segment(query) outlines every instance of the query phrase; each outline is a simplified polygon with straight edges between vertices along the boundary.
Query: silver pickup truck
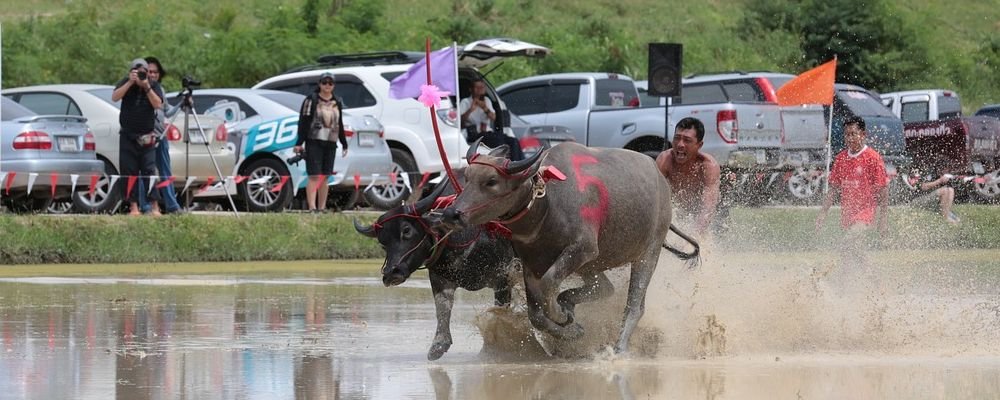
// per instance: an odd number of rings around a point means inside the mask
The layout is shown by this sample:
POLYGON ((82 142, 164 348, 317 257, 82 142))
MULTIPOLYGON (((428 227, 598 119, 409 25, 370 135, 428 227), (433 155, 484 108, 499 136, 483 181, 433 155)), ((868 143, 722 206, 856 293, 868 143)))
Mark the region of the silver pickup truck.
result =
POLYGON ((636 88, 632 79, 624 75, 608 73, 563 73, 535 76, 512 81, 498 87, 497 92, 512 113, 533 125, 564 126, 576 142, 595 147, 623 148, 645 153, 654 158, 663 148, 665 124, 662 113, 658 115, 641 108, 636 88))
MULTIPOLYGON (((702 151, 712 155, 724 169, 724 178, 728 178, 730 184, 752 200, 760 200, 775 193, 778 185, 784 185, 788 194, 800 199, 814 196, 818 183, 816 170, 824 163, 827 130, 822 106, 781 106, 777 105, 776 90, 795 76, 788 74, 765 72, 732 72, 719 74, 691 75, 682 80, 682 95, 671 99, 671 105, 668 111, 672 127, 684 117, 694 117, 704 122, 706 133, 702 151)), ((665 99, 646 95, 647 81, 637 83, 643 108, 661 114, 665 99)))

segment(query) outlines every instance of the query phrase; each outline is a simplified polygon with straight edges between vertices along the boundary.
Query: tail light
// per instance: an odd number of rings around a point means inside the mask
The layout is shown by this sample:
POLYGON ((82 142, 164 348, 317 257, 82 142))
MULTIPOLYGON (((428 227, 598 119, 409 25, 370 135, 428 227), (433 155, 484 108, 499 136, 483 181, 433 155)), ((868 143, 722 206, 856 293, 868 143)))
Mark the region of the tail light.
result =
POLYGON ((384 129, 378 131, 379 138, 384 138, 385 131, 384 130, 384 129))
POLYGON ((523 136, 519 141, 520 147, 521 145, 522 150, 541 148, 541 142, 536 137, 530 136, 523 136))
POLYGON ((638 108, 640 105, 640 101, 638 97, 633 97, 630 101, 629 100, 628 107, 633 108, 638 108))
POLYGON ((717 112, 717 132, 724 142, 731 144, 737 143, 738 139, 738 131, 737 110, 722 110, 717 112))
POLYGON ((228 137, 228 132, 225 124, 219 124, 215 131, 215 142, 225 142, 228 137))
POLYGON ((166 136, 169 141, 178 141, 182 139, 181 134, 179 130, 175 125, 171 124, 167 124, 166 129, 166 136))
POLYGON ((50 136, 44 132, 34 131, 27 131, 16 136, 13 142, 13 148, 16 150, 26 150, 30 149, 37 150, 52 150, 52 140, 50 136))
POLYGON ((95 137, 90 131, 84 135, 84 144, 83 149, 86 151, 96 151, 96 144, 95 137))
POLYGON ((355 134, 355 132, 349 127, 345 126, 344 130, 346 138, 350 138, 354 136, 355 134))
POLYGON ((440 119, 447 125, 453 127, 458 127, 458 113, 456 108, 450 108, 443 110, 437 110, 437 114, 440 119))

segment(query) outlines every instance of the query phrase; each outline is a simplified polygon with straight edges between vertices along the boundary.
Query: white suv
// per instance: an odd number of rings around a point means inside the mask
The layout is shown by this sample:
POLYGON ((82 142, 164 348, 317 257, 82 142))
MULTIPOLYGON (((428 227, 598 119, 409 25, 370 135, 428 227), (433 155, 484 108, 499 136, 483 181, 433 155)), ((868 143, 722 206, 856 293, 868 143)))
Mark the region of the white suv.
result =
MULTIPOLYGON (((435 173, 443 170, 444 166, 439 155, 428 108, 415 99, 395 99, 388 97, 390 81, 400 75, 425 55, 421 52, 382 52, 376 53, 330 55, 319 57, 316 64, 302 67, 262 81, 253 86, 254 89, 272 89, 307 94, 313 91, 320 75, 325 72, 334 73, 336 81, 335 93, 343 99, 345 107, 356 115, 371 114, 384 125, 385 138, 391 149, 396 181, 376 189, 376 196, 370 196, 369 200, 376 200, 374 206, 385 209, 396 206, 410 194, 404 181, 419 182, 421 173, 435 173)), ((459 95, 452 97, 451 102, 443 102, 437 113, 443 143, 450 165, 454 168, 460 167, 468 147, 465 137, 458 126, 458 113, 456 107, 459 98, 468 97, 472 79, 483 79, 487 84, 489 97, 498 113, 497 126, 512 136, 509 113, 492 86, 477 69, 510 56, 542 57, 550 53, 547 48, 511 39, 486 39, 459 47, 458 62, 459 95)))

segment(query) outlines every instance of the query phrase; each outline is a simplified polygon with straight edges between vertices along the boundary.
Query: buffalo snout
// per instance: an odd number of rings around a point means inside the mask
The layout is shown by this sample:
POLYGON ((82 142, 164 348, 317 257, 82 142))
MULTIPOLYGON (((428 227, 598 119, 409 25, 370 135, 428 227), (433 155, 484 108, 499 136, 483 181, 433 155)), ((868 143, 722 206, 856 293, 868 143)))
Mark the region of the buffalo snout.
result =
POLYGON ((466 227, 463 220, 464 213, 456 208, 452 207, 449 207, 442 211, 441 218, 441 223, 447 227, 453 229, 458 229, 466 227))
POLYGON ((383 272, 382 280, 385 287, 390 287, 399 285, 403 283, 408 279, 408 275, 398 267, 392 267, 390 268, 386 268, 383 272))

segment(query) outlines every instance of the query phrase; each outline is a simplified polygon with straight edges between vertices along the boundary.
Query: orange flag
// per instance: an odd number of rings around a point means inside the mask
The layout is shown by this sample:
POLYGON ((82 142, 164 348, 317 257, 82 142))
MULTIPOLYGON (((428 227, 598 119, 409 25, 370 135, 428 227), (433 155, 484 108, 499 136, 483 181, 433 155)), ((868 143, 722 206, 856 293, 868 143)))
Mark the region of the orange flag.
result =
POLYGON ((776 93, 779 105, 784 106, 794 105, 813 104, 831 105, 833 100, 837 58, 834 59, 810 70, 806 71, 784 84, 776 93))

